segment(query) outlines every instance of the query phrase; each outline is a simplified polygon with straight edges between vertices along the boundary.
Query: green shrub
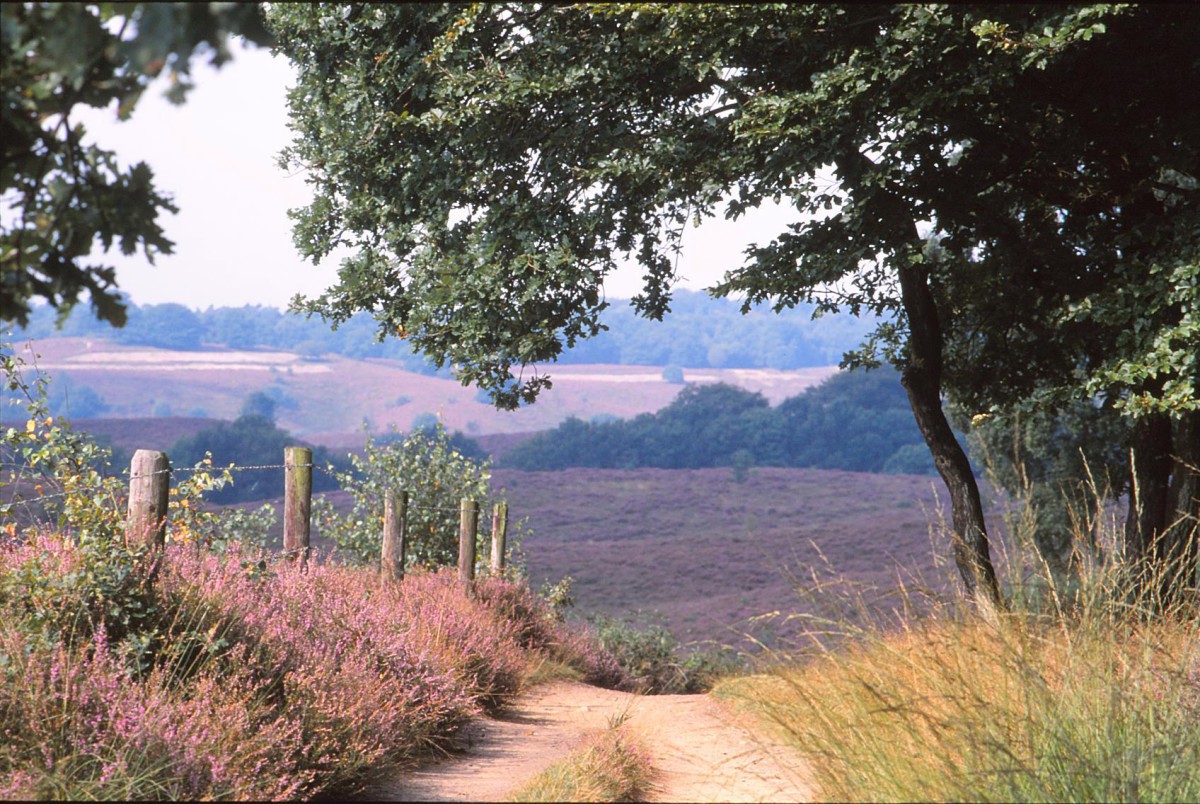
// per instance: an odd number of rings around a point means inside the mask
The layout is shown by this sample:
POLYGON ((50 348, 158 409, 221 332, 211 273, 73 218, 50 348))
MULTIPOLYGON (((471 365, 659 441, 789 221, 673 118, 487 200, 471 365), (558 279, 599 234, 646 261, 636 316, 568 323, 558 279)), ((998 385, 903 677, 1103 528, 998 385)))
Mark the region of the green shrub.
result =
POLYGON ((733 673, 741 668, 741 659, 732 649, 694 650, 682 655, 680 642, 664 627, 651 621, 643 614, 623 618, 595 615, 588 618, 603 649, 614 657, 631 681, 631 685, 636 691, 646 694, 674 694, 703 692, 711 688, 719 677, 733 673))
MULTIPOLYGON (((460 501, 466 497, 481 502, 481 510, 477 554, 482 560, 490 543, 490 503, 503 501, 490 490, 490 460, 476 461, 456 449, 443 426, 439 424, 412 433, 402 440, 368 438, 362 455, 351 455, 352 471, 334 473, 342 489, 350 493, 354 501, 351 513, 341 516, 325 497, 313 502, 313 520, 324 535, 331 539, 346 558, 359 563, 372 563, 380 560, 384 494, 390 491, 407 491, 406 556, 408 566, 432 566, 453 564, 457 561, 460 501)), ((507 542, 514 552, 525 530, 524 521, 509 524, 507 542)))

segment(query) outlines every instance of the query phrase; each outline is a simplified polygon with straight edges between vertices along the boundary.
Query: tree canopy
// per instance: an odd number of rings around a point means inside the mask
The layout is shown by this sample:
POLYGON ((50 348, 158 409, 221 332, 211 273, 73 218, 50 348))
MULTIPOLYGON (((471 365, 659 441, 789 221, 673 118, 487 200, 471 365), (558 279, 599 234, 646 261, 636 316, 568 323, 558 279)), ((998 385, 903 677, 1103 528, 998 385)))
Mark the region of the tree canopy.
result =
MULTIPOLYGON (((290 103, 296 139, 282 161, 307 170, 315 201, 296 213, 296 244, 315 261, 342 244, 354 247, 333 288, 296 306, 338 322, 362 310, 507 406, 533 400, 549 379, 527 368, 598 332, 605 276, 628 256, 646 272, 637 310, 656 319, 669 311, 680 233, 694 221, 719 214, 734 218, 772 198, 792 204, 799 221, 748 252, 713 291, 786 309, 802 303, 883 316, 874 334, 846 364, 895 364, 937 469, 950 489, 958 569, 977 600, 999 598, 977 486, 941 407, 944 393, 973 413, 1091 398, 1120 407, 1143 422, 1141 488, 1161 490, 1163 512, 1171 479, 1182 482, 1173 508, 1195 518, 1196 380, 1200 333, 1196 307, 1200 269, 1200 61, 1196 54, 1200 7, 1082 6, 503 4, 396 6, 280 6, 269 12, 281 44, 300 72, 290 103)), ((1135 551, 1156 552, 1165 520, 1156 514, 1132 527, 1135 551)))
POLYGON ((96 316, 117 326, 125 324, 125 306, 117 290, 113 267, 90 261, 97 245, 106 252, 115 245, 127 256, 141 248, 151 263, 157 253, 171 254, 172 245, 159 223, 159 213, 177 211, 169 196, 155 188, 152 171, 144 162, 122 167, 113 153, 88 140, 85 128, 71 115, 80 106, 104 108, 115 102, 120 119, 128 119, 148 85, 160 74, 172 77, 167 98, 180 104, 192 86, 189 75, 193 59, 204 54, 218 67, 229 59, 227 37, 238 34, 257 44, 270 42, 258 4, 192 3, 4 3, 0 13, 0 88, 3 98, 0 138, 4 166, 0 171, 0 196, 9 209, 0 222, 0 318, 26 323, 33 300, 42 299, 65 315, 86 291, 96 316))

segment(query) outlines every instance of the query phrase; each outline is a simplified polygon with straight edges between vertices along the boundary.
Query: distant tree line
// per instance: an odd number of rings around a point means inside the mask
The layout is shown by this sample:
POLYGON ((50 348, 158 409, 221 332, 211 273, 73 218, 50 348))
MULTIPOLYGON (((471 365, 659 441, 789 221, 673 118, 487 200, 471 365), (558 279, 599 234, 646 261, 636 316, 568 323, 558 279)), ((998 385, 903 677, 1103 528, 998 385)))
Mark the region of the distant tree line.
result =
MULTIPOLYGON (((559 362, 570 364, 600 363, 708 368, 761 368, 790 369, 837 364, 844 352, 856 348, 873 325, 849 315, 829 315, 813 321, 811 306, 799 308, 788 315, 776 315, 760 309, 743 316, 737 303, 698 292, 677 290, 672 302, 673 314, 662 322, 645 320, 624 302, 613 302, 601 317, 608 330, 564 353, 559 362)), ((413 353, 410 343, 395 336, 376 343, 379 325, 368 313, 359 313, 332 330, 321 320, 264 306, 212 307, 200 312, 175 303, 138 305, 126 299, 128 319, 125 328, 117 329, 79 309, 58 328, 54 309, 44 305, 33 309, 28 326, 14 330, 18 338, 45 338, 65 336, 105 338, 119 343, 189 351, 208 346, 281 349, 313 356, 332 353, 354 358, 387 358, 403 362, 408 370, 423 373, 437 373, 432 361, 413 353)))
MULTIPOLYGON (((193 466, 210 453, 215 466, 222 467, 232 463, 243 467, 280 465, 286 446, 309 446, 275 424, 276 402, 267 394, 256 392, 247 398, 237 419, 231 422, 222 421, 177 441, 168 451, 173 465, 179 467, 193 466)), ((235 471, 233 484, 209 493, 206 498, 215 503, 224 504, 259 500, 282 496, 284 487, 284 470, 280 468, 235 471)), ((318 467, 324 467, 331 463, 339 470, 345 470, 349 465, 324 447, 313 447, 313 463, 318 467)), ((313 472, 313 490, 317 492, 338 489, 337 479, 325 471, 313 472)))
POLYGON ((763 395, 725 384, 689 384, 666 409, 629 419, 585 422, 575 417, 514 447, 504 456, 503 465, 524 470, 554 470, 572 466, 607 468, 694 468, 747 465, 821 468, 868 472, 928 474, 935 469, 915 423, 897 372, 890 369, 842 372, 772 408, 763 395))
MULTIPOLYGON (((278 466, 285 448, 291 446, 310 446, 313 450, 313 462, 318 469, 313 473, 313 492, 333 491, 340 487, 338 480, 326 467, 333 466, 333 472, 352 472, 352 461, 347 455, 336 455, 326 447, 309 445, 277 426, 274 415, 280 406, 268 393, 256 392, 247 397, 237 419, 231 422, 222 421, 177 441, 168 452, 175 466, 192 466, 210 453, 217 468, 233 464, 240 467, 278 466)), ((219 504, 254 501, 281 496, 284 482, 284 469, 275 468, 234 471, 234 484, 208 494, 206 499, 219 504)), ((484 461, 489 457, 476 441, 459 432, 447 433, 441 431, 436 423, 413 427, 411 433, 423 433, 432 440, 443 441, 446 447, 473 461, 484 461)), ((406 439, 408 434, 392 432, 372 440, 381 447, 406 439)))

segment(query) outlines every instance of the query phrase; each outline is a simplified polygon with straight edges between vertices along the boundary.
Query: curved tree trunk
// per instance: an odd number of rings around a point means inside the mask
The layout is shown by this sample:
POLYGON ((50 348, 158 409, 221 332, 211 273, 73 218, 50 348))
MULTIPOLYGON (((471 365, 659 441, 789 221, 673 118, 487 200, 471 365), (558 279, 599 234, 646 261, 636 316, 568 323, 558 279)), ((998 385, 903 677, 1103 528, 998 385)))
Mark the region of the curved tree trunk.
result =
POLYGON ((898 270, 904 309, 909 322, 908 361, 902 372, 902 381, 918 426, 933 456, 936 467, 950 492, 953 527, 953 555, 968 594, 982 608, 1000 606, 1001 598, 990 550, 978 487, 967 457, 955 437, 942 409, 941 388, 942 360, 942 336, 936 306, 928 285, 928 271, 918 266, 908 266, 898 270))

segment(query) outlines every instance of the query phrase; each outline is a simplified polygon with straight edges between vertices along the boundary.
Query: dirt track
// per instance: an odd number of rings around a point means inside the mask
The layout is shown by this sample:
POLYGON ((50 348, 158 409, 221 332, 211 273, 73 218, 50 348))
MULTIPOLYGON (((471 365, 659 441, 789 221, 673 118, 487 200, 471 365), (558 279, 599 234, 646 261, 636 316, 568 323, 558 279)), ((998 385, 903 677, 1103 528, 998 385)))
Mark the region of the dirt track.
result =
POLYGON ((364 793, 364 799, 393 801, 503 801, 513 789, 570 752, 588 732, 604 729, 624 714, 629 728, 642 737, 652 753, 657 779, 652 801, 736 802, 809 801, 812 793, 804 780, 803 762, 791 749, 738 726, 739 715, 707 696, 637 696, 559 680, 535 688, 498 718, 478 719, 463 732, 461 752, 415 771, 381 781, 364 793))

